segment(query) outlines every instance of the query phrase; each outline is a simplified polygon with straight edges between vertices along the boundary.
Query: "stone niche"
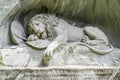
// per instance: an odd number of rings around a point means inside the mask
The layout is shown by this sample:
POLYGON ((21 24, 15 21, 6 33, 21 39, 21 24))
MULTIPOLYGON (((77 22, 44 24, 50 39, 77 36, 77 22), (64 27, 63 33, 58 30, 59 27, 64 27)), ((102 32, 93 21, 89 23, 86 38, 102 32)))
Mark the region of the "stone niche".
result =
MULTIPOLYGON (((7 2, 3 1, 3 2, 8 4, 3 4, 3 6, 5 6, 10 5, 10 6, 2 8, 4 12, 1 12, 4 14, 0 14, 0 16, 2 16, 0 20, 1 27, 0 28, 0 38, 1 58, 2 56, 0 63, 2 64, 3 62, 6 66, 19 67, 38 67, 36 68, 31 68, 32 71, 37 71, 38 68, 38 74, 37 72, 32 74, 29 70, 25 69, 22 68, 18 70, 12 68, 11 71, 13 70, 17 72, 13 72, 12 78, 13 78, 15 73, 19 73, 21 71, 20 75, 18 75, 18 80, 21 76, 25 75, 28 76, 24 79, 31 78, 29 74, 34 75, 33 74, 39 75, 42 71, 43 70, 44 74, 41 75, 41 80, 47 79, 58 79, 59 76, 62 76, 61 80, 66 78, 63 74, 70 77, 66 79, 72 79, 70 78, 74 76, 75 79, 76 80, 82 80, 83 76, 80 67, 74 67, 73 65, 72 69, 71 66, 63 67, 43 68, 44 69, 40 68, 52 65, 55 66, 63 65, 66 59, 67 59, 69 66, 73 63, 76 65, 79 59, 83 62, 80 62, 80 66, 89 65, 95 65, 99 66, 98 68, 92 69, 88 69, 88 71, 91 70, 91 74, 85 74, 89 72, 87 72, 87 68, 82 69, 83 72, 85 72, 84 75, 88 75, 95 76, 90 79, 100 80, 105 79, 113 80, 114 77, 117 76, 115 80, 119 80, 118 67, 120 64, 120 49, 119 51, 120 45, 120 39, 119 35, 120 35, 119 29, 120 23, 119 24, 120 16, 120 1, 118 0, 14 0, 10 2, 9 1, 7 2), (28 27, 29 21, 37 14, 47 14, 45 13, 49 14, 54 15, 67 21, 69 24, 77 26, 80 28, 84 28, 86 26, 94 26, 98 28, 105 33, 105 34, 108 38, 109 43, 114 46, 113 52, 103 55, 96 54, 91 52, 84 52, 85 49, 89 49, 87 48, 84 49, 82 55, 77 56, 79 55, 64 54, 64 53, 64 51, 60 51, 57 53, 63 53, 63 54, 59 55, 54 55, 49 65, 48 60, 52 58, 48 56, 47 57, 43 57, 43 53, 45 49, 40 50, 24 45, 24 44, 19 46, 18 43, 23 41, 16 42, 17 39, 13 36, 14 33, 11 32, 11 26, 13 23, 13 21, 17 20, 20 27, 22 24, 23 28, 18 30, 18 27, 14 27, 13 31, 20 31, 24 31, 25 36, 28 37, 29 36, 28 27), (68 75, 67 72, 69 73, 70 72, 65 69, 69 69, 72 72, 76 71, 75 75, 68 75), (109 67, 112 66, 117 66, 117 68, 109 68, 109 72, 105 67, 109 67), (103 70, 103 73, 99 73, 100 68, 104 69, 103 70), (54 68, 56 73, 62 73, 56 76, 54 73, 54 68), (45 74, 48 75, 48 78, 43 77, 45 76, 43 75, 45 74), (103 78, 101 74, 106 74, 103 78), (58 78, 53 78, 51 77, 55 76, 58 78), (99 70, 97 71, 95 73, 95 69, 99 70), (52 76, 48 73, 51 72, 52 76), (20 61, 19 60, 19 59, 24 59, 20 61), (77 74, 79 76, 75 77, 77 74), (12 38, 11 39, 11 35, 12 33, 12 38), (25 74, 25 72, 28 73, 28 74, 25 74), (112 77, 108 76, 112 75, 112 77), (59 71, 64 70, 61 72, 59 71), (17 56, 17 61, 16 59, 17 56), (77 61, 74 60, 76 59, 77 61), (44 66, 43 64, 44 61, 44 66)), ((7 72, 5 67, 2 69, 6 71, 5 74, 0 73, 1 74, 5 76, 7 73, 10 74, 11 72, 7 72)), ((89 76, 85 78, 89 80, 89 76)), ((0 79, 4 79, 6 78, 2 78, 0 79)), ((42 46, 43 47, 46 45, 42 46)))
MULTIPOLYGON (((37 1, 31 0, 30 2, 27 0, 19 0, 3 1, 1 0, 1 5, 5 6, 3 9, 1 6, 1 23, 0 21, 1 26, 9 26, 7 25, 11 23, 9 23, 5 24, 6 19, 7 21, 10 20, 9 22, 10 22, 15 18, 19 19, 20 21, 24 26, 26 29, 27 24, 29 19, 36 14, 41 13, 45 13, 56 14, 56 15, 75 22, 82 25, 86 24, 99 25, 98 27, 106 34, 109 39, 109 40, 114 46, 119 48, 120 46, 120 41, 119 34, 120 36, 119 29, 119 19, 120 21, 119 14, 120 10, 119 9, 119 2, 118 0, 114 0, 114 2, 111 1, 113 0, 100 0, 102 1, 94 0, 96 1, 92 0, 87 1, 85 0, 74 0, 76 1, 68 0, 63 0, 65 1, 57 0, 35 0, 37 1), (10 7, 8 6, 9 4, 10 6, 10 7)), ((1 45, 7 44, 6 43, 7 41, 1 41, 1 45)), ((5 35, 4 33, 1 32, 1 36, 2 36, 3 33, 5 35)))

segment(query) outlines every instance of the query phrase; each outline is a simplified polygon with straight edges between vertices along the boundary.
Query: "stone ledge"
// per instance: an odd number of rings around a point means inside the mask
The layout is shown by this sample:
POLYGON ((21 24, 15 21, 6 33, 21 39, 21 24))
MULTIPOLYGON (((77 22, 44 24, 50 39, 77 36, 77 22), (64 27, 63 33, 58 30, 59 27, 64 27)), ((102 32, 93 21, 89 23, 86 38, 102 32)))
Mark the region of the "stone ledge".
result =
MULTIPOLYGON (((20 79, 25 80, 31 80, 29 79, 34 80, 113 80, 113 79, 116 75, 113 74, 120 69, 119 67, 113 67, 93 66, 88 67, 86 66, 87 67, 81 66, 52 66, 50 67, 40 67, 42 68, 34 67, 1 67, 0 70, 0 74, 2 77, 0 79, 3 80, 8 80, 12 79, 13 80, 13 79, 18 80, 20 79)), ((118 71, 116 74, 119 73, 118 71)))

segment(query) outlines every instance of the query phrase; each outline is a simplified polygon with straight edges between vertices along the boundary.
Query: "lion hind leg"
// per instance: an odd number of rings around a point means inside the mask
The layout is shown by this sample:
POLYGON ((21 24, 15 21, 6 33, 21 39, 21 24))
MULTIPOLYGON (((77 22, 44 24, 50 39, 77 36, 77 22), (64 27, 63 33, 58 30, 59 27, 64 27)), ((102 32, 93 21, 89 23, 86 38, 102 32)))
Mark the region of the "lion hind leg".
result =
POLYGON ((89 36, 89 38, 94 40, 97 39, 101 39, 105 41, 106 42, 108 42, 108 38, 107 37, 103 31, 96 27, 90 26, 86 26, 84 30, 87 36, 89 36))

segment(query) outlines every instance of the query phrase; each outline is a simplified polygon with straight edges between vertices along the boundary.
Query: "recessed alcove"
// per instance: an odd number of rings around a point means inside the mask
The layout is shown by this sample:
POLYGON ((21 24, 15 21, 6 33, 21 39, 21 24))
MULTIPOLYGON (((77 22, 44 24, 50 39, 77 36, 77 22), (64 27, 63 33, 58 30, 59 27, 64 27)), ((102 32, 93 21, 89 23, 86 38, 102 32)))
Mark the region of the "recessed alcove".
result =
MULTIPOLYGON (((120 46, 120 39, 119 34, 120 36, 119 27, 119 15, 116 15, 120 12, 116 10, 115 11, 113 10, 111 1, 93 1, 80 1, 80 2, 76 0, 77 1, 67 0, 63 1, 57 0, 52 0, 46 1, 48 0, 33 1, 33 0, 29 3, 27 0, 22 2, 16 13, 14 16, 16 16, 17 19, 19 16, 20 23, 21 21, 25 28, 27 27, 27 24, 30 18, 36 14, 44 13, 48 13, 58 15, 56 16, 61 17, 68 20, 68 21, 72 23, 74 22, 80 26, 89 25, 93 25, 98 27, 103 31, 104 31, 112 45, 119 48, 120 46), (105 7, 104 6, 108 4, 110 5, 105 7), (77 5, 74 5, 75 4, 77 5)), ((113 3, 117 5, 120 5, 117 3, 113 3)), ((117 7, 115 5, 113 6, 117 7)))

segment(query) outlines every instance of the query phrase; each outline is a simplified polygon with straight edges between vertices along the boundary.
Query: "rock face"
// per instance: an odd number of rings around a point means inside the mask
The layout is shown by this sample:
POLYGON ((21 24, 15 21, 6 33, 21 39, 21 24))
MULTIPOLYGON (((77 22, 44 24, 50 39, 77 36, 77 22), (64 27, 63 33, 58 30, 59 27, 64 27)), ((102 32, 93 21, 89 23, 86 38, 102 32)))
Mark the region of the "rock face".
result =
MULTIPOLYGON (((24 37, 29 35, 28 31, 27 30, 28 24, 31 18, 35 15, 39 13, 47 13, 54 14, 58 17, 62 17, 66 19, 70 23, 71 23, 76 26, 83 27, 90 24, 95 25, 100 25, 102 26, 98 26, 101 30, 105 32, 105 33, 108 37, 108 40, 116 47, 120 47, 120 39, 119 35, 120 35, 119 31, 120 21, 120 1, 118 0, 35 0, 7 0, 0 0, 0 49, 3 62, 1 62, 7 66, 18 67, 18 66, 25 67, 27 66, 32 67, 36 67, 41 66, 42 62, 42 58, 44 51, 44 49, 48 43, 41 44, 42 46, 42 50, 40 45, 38 44, 42 42, 40 41, 36 41, 31 43, 27 43, 28 45, 41 50, 34 50, 35 49, 29 48, 25 48, 29 46, 25 45, 23 46, 17 45, 17 47, 9 47, 14 45, 12 44, 10 36, 10 32, 12 32, 12 36, 14 36, 14 39, 20 41, 14 43, 19 45, 19 42, 24 42, 23 40, 27 40, 24 37), (22 25, 18 25, 14 26, 13 24, 11 31, 10 30, 10 26, 14 20, 18 20, 22 25), (23 25, 22 29, 20 27, 23 25), (23 30, 25 30, 25 34, 24 32, 23 30), (72 23, 75 22, 76 24, 72 23), (13 29, 16 28, 17 30, 13 29), (18 32, 21 31, 20 33, 18 32)), ((48 61, 43 62, 50 66, 57 65, 79 65, 97 65, 105 63, 106 64, 112 66, 110 65, 115 65, 119 66, 120 62, 120 58, 119 56, 120 52, 119 49, 114 49, 118 51, 116 51, 106 55, 104 57, 100 55, 96 55, 92 54, 90 49, 84 45, 80 46, 76 45, 78 46, 72 46, 73 49, 66 50, 66 47, 61 50, 61 47, 58 48, 60 49, 56 49, 56 54, 54 56, 46 58, 43 57, 43 59, 47 59, 49 60, 49 62, 45 62, 48 61), (66 51, 68 51, 68 54, 66 54, 66 51), (96 62, 96 59, 98 59, 98 62, 96 62), (77 52, 71 52, 73 51, 71 50, 75 51, 77 52), (74 49, 78 48, 77 49, 77 50, 74 49)), ((51 46, 49 48, 57 47, 56 46, 56 42, 51 46)), ((44 33, 43 38, 46 38, 46 35, 44 33)), ((53 52, 48 49, 47 53, 48 52, 53 52)), ((94 46, 94 44, 95 43, 89 44, 94 46)), ((12 41, 14 41, 13 38, 12 41)), ((95 31, 90 31, 93 32, 95 31)), ((99 49, 99 44, 98 47, 99 49)))
POLYGON ((0 18, 1 16, 0 21, 0 26, 4 21, 4 20, 8 19, 8 17, 15 14, 15 10, 18 10, 20 2, 19 4, 19 0, 0 0, 0 18))
MULTIPOLYGON (((68 19, 73 20, 74 22, 78 21, 79 22, 81 21, 85 23, 98 24, 100 24, 104 26, 104 27, 97 26, 99 27, 105 32, 109 39, 112 44, 114 44, 119 47, 119 37, 118 39, 119 32, 118 34, 119 27, 115 27, 119 25, 117 24, 116 26, 115 24, 118 20, 119 22, 119 17, 115 18, 110 16, 119 16, 117 13, 120 11, 113 8, 119 9, 119 4, 116 2, 120 2, 118 0, 114 0, 114 2, 110 1, 112 0, 105 1, 107 0, 101 1, 96 0, 94 1, 78 0, 74 1, 70 0, 60 1, 62 0, 55 0, 57 1, 51 0, 36 0, 38 1, 31 0, 31 2, 29 2, 29 0, 20 0, 3 1, 1 0, 2 10, 1 16, 4 16, 4 18, 1 18, 0 24, 1 22, 0 33, 0 48, 4 48, 4 47, 13 45, 11 42, 9 35, 9 27, 13 21, 13 20, 17 20, 21 22, 24 27, 20 30, 25 29, 26 33, 27 36, 28 34, 26 30, 28 29, 26 29, 30 19, 36 14, 41 13, 49 13, 56 14, 58 17, 61 16, 68 19), (112 28, 113 24, 115 26, 113 30, 112 28), (98 8, 101 7, 105 7, 101 9, 98 8), (115 4, 113 7, 111 6, 114 4, 115 4), (108 3, 109 5, 109 6, 107 5, 108 3), (110 13, 107 12, 111 11, 110 12, 110 13), (71 1, 72 1, 72 5, 71 2, 71 1), (52 5, 55 4, 57 5, 52 5), (114 39, 113 37, 114 34, 114 39), (109 25, 108 23, 109 21, 109 25), (77 5, 74 5, 75 4, 77 5), (116 31, 113 31, 114 30, 116 31), (108 33, 110 34, 107 34, 108 33)), ((21 34, 16 36, 19 37, 17 38, 21 37, 21 34)), ((76 25, 80 25, 78 24, 76 23, 76 25)), ((20 26, 15 27, 16 28, 20 26)), ((14 35, 17 33, 13 34, 14 35)), ((82 27, 84 27, 83 25, 82 27)), ((19 33, 19 30, 18 31, 19 33)))
POLYGON ((1 49, 0 51, 2 59, 2 64, 3 62, 4 66, 17 67, 38 67, 41 61, 40 62, 40 58, 39 55, 38 56, 37 53, 38 53, 38 55, 40 52, 39 53, 37 52, 34 52, 34 50, 32 50, 32 49, 28 47, 24 47, 12 46, 12 47, 4 49, 1 49), (34 56, 33 53, 35 53, 35 54, 34 56))
POLYGON ((29 50, 26 48, 21 48, 17 47, 19 48, 4 49, 1 50, 1 54, 3 59, 3 64, 7 66, 12 66, 16 67, 20 66, 23 67, 28 66, 30 59, 29 50))
MULTIPOLYGON (((2 25, 4 21, 8 20, 11 16, 15 16, 14 14, 17 12, 20 17, 21 14, 24 18, 24 22, 25 20, 26 22, 31 18, 30 16, 34 16, 33 15, 38 13, 41 12, 43 13, 44 12, 56 14, 56 15, 66 17, 75 21, 81 21, 86 23, 99 24, 103 26, 105 27, 98 26, 108 35, 108 37, 112 43, 113 44, 118 47, 120 47, 120 38, 118 36, 120 35, 119 33, 119 29, 120 11, 120 7, 119 0, 113 0, 115 1, 109 0, 88 0, 74 0, 76 1, 68 0, 63 1, 59 0, 36 0, 38 1, 31 0, 31 2, 28 1, 30 0, 13 0, 7 1, 9 0, 3 1, 5 0, 0 0, 0 19, 0 24, 2 25), (28 16, 25 15, 30 15, 28 16), (57 5, 54 5, 55 4, 57 5)), ((26 23, 23 24, 26 25, 26 23)))

